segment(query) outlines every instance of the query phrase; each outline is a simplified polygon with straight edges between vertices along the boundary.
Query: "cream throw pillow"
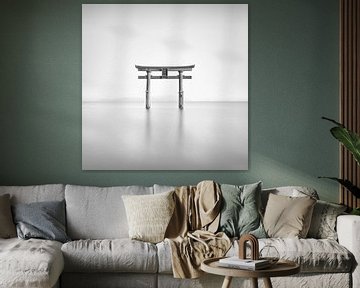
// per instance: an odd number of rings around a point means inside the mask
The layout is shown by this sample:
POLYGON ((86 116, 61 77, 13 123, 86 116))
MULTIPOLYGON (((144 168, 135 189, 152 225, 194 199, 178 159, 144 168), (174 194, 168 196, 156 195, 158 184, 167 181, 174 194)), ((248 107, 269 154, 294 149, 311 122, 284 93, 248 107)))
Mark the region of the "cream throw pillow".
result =
POLYGON ((175 204, 173 196, 174 191, 151 195, 126 195, 122 196, 126 212, 129 229, 129 238, 154 243, 161 242, 164 238, 165 232, 174 210, 175 204))
POLYGON ((313 211, 316 200, 308 196, 304 197, 292 197, 270 194, 266 208, 263 222, 265 230, 269 237, 288 238, 292 238, 297 237, 302 238, 306 238, 309 229, 313 211))

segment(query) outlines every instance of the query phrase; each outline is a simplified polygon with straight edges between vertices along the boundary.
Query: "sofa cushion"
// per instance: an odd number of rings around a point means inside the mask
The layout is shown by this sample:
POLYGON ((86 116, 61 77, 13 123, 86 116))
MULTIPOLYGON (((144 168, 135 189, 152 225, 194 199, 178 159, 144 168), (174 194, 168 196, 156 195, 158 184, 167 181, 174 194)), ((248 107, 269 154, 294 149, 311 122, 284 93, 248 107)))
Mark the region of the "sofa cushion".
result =
POLYGON ((218 231, 225 232, 230 237, 239 237, 244 234, 250 233, 259 238, 265 238, 266 234, 262 224, 260 212, 260 204, 261 182, 241 186, 224 184, 221 185, 222 199, 223 199, 222 204, 220 222, 218 231))
POLYGON ((173 195, 173 191, 169 192, 161 193, 154 195, 124 195, 123 197, 129 228, 129 238, 154 243, 163 241, 166 230, 174 211, 175 205, 175 201, 173 195))
POLYGON ((9 238, 16 237, 16 231, 12 216, 11 209, 10 198, 8 194, 6 194, 0 196, 0 238, 9 238))
POLYGON ((67 233, 71 239, 105 239, 128 238, 128 227, 124 205, 122 199, 122 195, 140 195, 153 193, 153 187, 129 186, 107 187, 79 186, 75 185, 66 185, 65 192, 67 223, 67 233))
POLYGON ((22 203, 27 203, 45 201, 59 201, 64 200, 65 185, 61 184, 48 184, 44 185, 22 186, 0 186, 0 195, 9 194, 10 196, 11 204, 22 203))
POLYGON ((57 281, 63 269, 64 265, 63 256, 61 252, 61 243, 54 241, 36 239, 24 240, 16 238, 10 239, 0 239, 0 287, 35 287, 39 288, 44 287, 53 287, 57 281))
POLYGON ((25 204, 21 203, 15 204, 13 207, 14 220, 16 224, 17 232, 19 238, 26 239, 35 238, 51 240, 55 240, 61 242, 65 242, 70 240, 66 234, 65 223, 65 200, 60 201, 51 201, 37 202, 25 204))
POLYGON ((158 263, 159 267, 158 268, 158 272, 161 274, 172 274, 171 248, 169 241, 163 241, 156 244, 157 249, 158 263))
POLYGON ((263 221, 264 227, 269 237, 281 237, 285 238, 292 237, 298 237, 305 238, 309 229, 313 210, 316 200, 308 196, 306 197, 292 197, 270 194, 269 199, 267 204, 263 221))
MULTIPOLYGON (((281 259, 285 259, 294 261, 300 265, 302 273, 327 273, 331 272, 338 273, 342 272, 346 273, 350 272, 354 264, 354 259, 352 254, 344 247, 334 240, 324 239, 275 238, 265 238, 263 239, 259 239, 259 249, 261 250, 265 245, 274 246, 278 252, 281 259)), ((159 273, 164 274, 172 274, 171 255, 171 249, 168 241, 164 241, 157 244, 159 267, 159 273)), ((238 255, 239 247, 237 241, 234 241, 226 256, 233 256, 238 255)), ((250 257, 250 249, 247 250, 248 257, 250 257)))
POLYGON ((156 245, 149 243, 135 240, 125 239, 106 239, 102 240, 81 240, 68 242, 63 245, 61 249, 63 253, 65 261, 65 272, 121 272, 144 273, 156 273, 158 267, 157 262, 157 256, 156 245))
MULTIPOLYGON (((285 259, 293 261, 300 265, 302 273, 327 273, 332 272, 336 273, 345 272, 350 272, 354 264, 354 256, 346 248, 334 240, 326 239, 314 239, 310 238, 306 239, 296 238, 268 238, 264 239, 259 239, 259 251, 265 246, 274 246, 278 252, 281 259, 285 259)), ((229 251, 227 255, 232 256, 236 255, 238 248, 238 244, 236 241, 233 246, 229 251)))
POLYGON ((320 239, 324 239, 329 238, 327 239, 337 240, 336 223, 337 217, 345 212, 347 208, 345 205, 341 205, 318 200, 315 204, 310 227, 307 237, 312 238, 320 239))
POLYGON ((270 194, 293 197, 303 197, 310 196, 310 197, 315 199, 319 199, 319 197, 315 189, 309 187, 299 186, 282 186, 284 187, 279 187, 263 189, 261 195, 261 199, 262 211, 265 212, 266 205, 270 194))
POLYGON ((281 258, 294 261, 301 265, 301 271, 316 272, 350 272, 353 266, 354 261, 353 256, 344 246, 341 246, 337 241, 326 239, 289 239, 272 238, 272 239, 263 239, 263 245, 267 245, 274 246, 279 253, 281 258))

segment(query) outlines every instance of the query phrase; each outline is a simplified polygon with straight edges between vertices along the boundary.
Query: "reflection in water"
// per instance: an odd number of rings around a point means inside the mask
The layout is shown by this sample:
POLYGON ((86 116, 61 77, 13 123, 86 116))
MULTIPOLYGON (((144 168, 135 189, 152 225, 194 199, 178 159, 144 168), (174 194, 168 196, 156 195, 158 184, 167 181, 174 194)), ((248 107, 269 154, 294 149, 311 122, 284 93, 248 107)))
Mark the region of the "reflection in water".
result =
POLYGON ((149 110, 145 109, 143 103, 83 103, 83 137, 82 141, 83 169, 88 170, 224 170, 246 170, 248 163, 248 107, 247 102, 186 102, 183 110, 179 110, 176 103, 154 103, 149 110))

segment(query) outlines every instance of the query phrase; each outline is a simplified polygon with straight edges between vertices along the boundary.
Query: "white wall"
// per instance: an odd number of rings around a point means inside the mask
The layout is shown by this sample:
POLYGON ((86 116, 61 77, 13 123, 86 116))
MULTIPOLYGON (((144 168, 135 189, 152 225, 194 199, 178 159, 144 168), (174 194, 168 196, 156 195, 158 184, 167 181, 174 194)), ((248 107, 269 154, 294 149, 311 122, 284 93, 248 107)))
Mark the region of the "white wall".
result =
MULTIPOLYGON (((195 64, 194 70, 183 75, 192 75, 193 79, 184 81, 185 101, 248 101, 248 8, 247 4, 224 5, 220 4, 211 5, 199 4, 144 4, 82 4, 82 90, 83 101, 143 101, 145 96, 145 80, 138 80, 137 75, 145 73, 136 71, 134 65, 186 65, 195 64)), ((152 80, 152 101, 177 101, 178 80, 152 80)))

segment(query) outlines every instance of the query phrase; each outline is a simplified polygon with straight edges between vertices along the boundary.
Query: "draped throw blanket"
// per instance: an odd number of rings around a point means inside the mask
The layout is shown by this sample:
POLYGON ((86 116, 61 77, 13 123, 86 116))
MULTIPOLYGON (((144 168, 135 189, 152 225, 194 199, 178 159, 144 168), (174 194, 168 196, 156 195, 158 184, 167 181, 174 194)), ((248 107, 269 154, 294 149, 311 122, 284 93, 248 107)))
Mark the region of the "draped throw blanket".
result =
POLYGON ((219 185, 212 181, 202 181, 196 186, 187 186, 177 187, 174 194, 175 200, 175 211, 166 231, 165 236, 170 245, 172 253, 172 262, 173 274, 175 278, 196 278, 202 275, 200 268, 201 262, 205 259, 224 256, 231 246, 231 242, 224 232, 220 232, 216 233, 219 224, 221 205, 221 191, 219 185))

